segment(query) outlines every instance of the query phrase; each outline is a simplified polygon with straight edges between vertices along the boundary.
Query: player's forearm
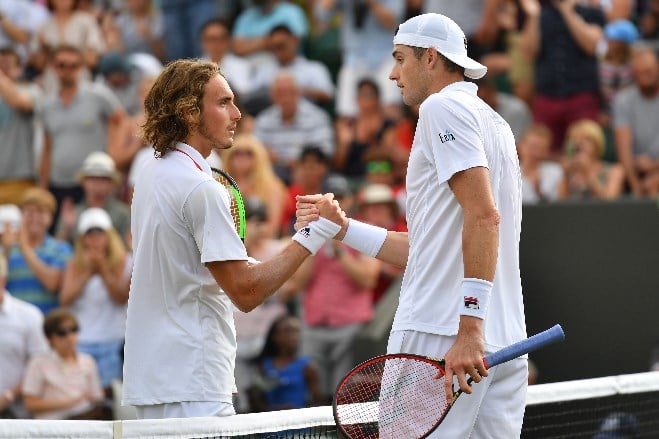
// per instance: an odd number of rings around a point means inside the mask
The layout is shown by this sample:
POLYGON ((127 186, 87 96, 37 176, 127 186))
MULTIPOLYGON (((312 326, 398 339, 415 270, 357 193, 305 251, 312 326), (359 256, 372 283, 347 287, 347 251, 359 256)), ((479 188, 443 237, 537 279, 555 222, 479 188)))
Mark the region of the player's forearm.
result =
POLYGON ((310 254, 308 250, 296 242, 291 242, 283 251, 267 261, 252 265, 245 261, 228 261, 212 262, 207 264, 208 268, 220 287, 231 299, 238 309, 244 312, 249 312, 262 303, 276 292, 295 272, 298 268, 310 254))
POLYGON ((495 210, 479 215, 470 215, 466 213, 464 223, 462 239, 463 250, 464 278, 475 278, 492 282, 495 273, 498 255, 499 223, 500 219, 497 211, 495 210))
POLYGON ((407 232, 400 232, 388 231, 386 239, 376 257, 382 261, 388 263, 401 267, 406 267, 409 254, 409 238, 407 232))

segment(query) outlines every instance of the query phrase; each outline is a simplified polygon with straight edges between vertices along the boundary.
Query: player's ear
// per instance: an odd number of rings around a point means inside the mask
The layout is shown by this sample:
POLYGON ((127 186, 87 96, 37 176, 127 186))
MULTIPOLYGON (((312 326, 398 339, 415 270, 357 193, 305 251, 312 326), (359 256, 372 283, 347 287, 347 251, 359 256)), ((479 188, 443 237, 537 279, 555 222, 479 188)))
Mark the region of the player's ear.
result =
POLYGON ((422 58, 430 69, 434 69, 439 61, 440 61, 440 57, 438 51, 431 47, 427 49, 423 57, 422 58))

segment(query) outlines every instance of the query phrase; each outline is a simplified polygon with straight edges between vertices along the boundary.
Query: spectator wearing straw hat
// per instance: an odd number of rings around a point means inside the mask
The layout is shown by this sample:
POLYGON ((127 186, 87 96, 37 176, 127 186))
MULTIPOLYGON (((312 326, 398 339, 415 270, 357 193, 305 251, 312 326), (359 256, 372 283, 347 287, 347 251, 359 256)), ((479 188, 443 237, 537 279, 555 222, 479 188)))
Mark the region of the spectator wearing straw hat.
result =
POLYGON ((35 187, 29 189, 25 192, 21 201, 21 226, 16 230, 7 226, 2 234, 2 246, 9 265, 9 273, 7 288, 16 297, 31 303, 36 306, 44 313, 58 306, 57 296, 60 288, 65 266, 71 255, 71 246, 67 242, 59 240, 49 235, 48 230, 52 223, 56 205, 55 197, 45 189, 35 187))
POLYGON ((84 198, 75 206, 70 198, 64 201, 61 209, 60 216, 56 230, 56 236, 60 239, 73 242, 77 234, 76 226, 80 213, 87 208, 94 207, 105 209, 112 220, 113 227, 125 241, 130 228, 130 208, 116 197, 116 188, 122 178, 116 169, 114 160, 107 154, 103 152, 92 152, 85 160, 76 177, 84 190, 84 198))
POLYGON ((46 340, 41 331, 41 327, 43 320, 43 314, 33 305, 13 297, 5 288, 7 277, 7 264, 4 255, 0 254, 0 369, 2 373, 0 377, 0 418, 26 417, 22 410, 21 391, 21 382, 28 361, 33 355, 47 350, 46 340))

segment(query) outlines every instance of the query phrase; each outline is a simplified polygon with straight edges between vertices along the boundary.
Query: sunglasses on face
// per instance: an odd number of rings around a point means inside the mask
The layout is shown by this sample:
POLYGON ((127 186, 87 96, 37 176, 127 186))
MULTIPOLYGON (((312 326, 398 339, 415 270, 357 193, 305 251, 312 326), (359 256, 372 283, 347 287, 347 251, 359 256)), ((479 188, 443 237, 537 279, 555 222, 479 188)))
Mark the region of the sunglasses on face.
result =
POLYGON ((80 328, 76 325, 72 325, 74 326, 64 327, 58 328, 58 329, 54 331, 54 335, 58 336, 59 337, 65 337, 69 334, 74 333, 78 333, 79 329, 80 328))
POLYGON ((76 69, 80 67, 80 63, 73 63, 59 62, 55 64, 55 68, 62 70, 71 70, 76 69))

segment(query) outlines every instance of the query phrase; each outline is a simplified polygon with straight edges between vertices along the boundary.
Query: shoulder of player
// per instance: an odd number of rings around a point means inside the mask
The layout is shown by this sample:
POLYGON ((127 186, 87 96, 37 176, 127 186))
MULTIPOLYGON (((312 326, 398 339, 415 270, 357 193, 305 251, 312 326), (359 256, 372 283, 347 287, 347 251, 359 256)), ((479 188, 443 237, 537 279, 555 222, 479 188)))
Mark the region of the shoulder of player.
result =
POLYGON ((421 105, 419 111, 421 120, 426 114, 435 119, 455 118, 465 120, 470 119, 474 119, 473 107, 464 99, 464 94, 459 94, 448 91, 431 94, 421 105))

